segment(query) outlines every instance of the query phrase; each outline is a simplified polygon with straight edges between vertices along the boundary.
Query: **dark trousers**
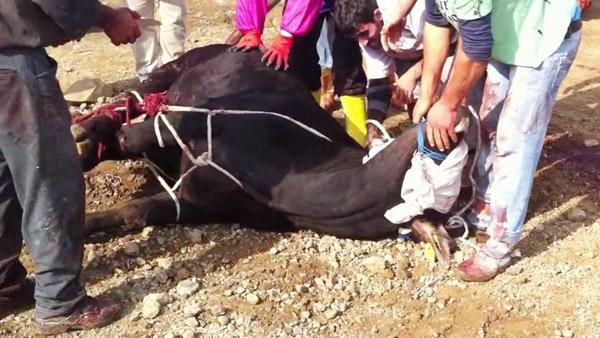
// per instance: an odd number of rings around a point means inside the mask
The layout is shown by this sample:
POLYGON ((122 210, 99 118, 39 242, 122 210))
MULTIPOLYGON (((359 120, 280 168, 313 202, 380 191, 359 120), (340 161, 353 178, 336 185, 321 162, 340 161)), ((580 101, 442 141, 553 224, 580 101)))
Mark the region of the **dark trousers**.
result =
MULTIPOLYGON (((363 95, 366 91, 367 81, 366 76, 362 67, 362 58, 360 49, 357 40, 343 36, 336 28, 332 49, 333 66, 332 70, 334 81, 334 89, 337 95, 363 95)), ((308 90, 313 91, 318 90, 321 86, 321 68, 319 64, 319 58, 316 47, 325 18, 329 13, 325 13, 320 15, 307 35, 295 39, 290 54, 290 72, 306 84, 308 90)))
POLYGON ((79 281, 83 251, 84 191, 82 172, 70 131, 70 117, 56 77, 56 63, 40 48, 0 48, 0 297, 10 298, 10 294, 25 278, 25 270, 18 259, 24 239, 37 266, 35 292, 37 317, 46 318, 66 314, 86 295, 79 281))

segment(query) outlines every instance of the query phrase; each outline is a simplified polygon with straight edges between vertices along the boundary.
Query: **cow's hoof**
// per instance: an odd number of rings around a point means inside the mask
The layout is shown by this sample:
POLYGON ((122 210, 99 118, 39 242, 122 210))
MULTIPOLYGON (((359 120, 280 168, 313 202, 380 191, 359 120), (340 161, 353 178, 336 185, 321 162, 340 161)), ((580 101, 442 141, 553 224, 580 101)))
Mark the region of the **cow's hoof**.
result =
POLYGON ((450 265, 451 255, 451 249, 455 246, 454 241, 451 236, 450 237, 443 225, 436 225, 424 218, 417 218, 412 221, 411 226, 413 232, 413 236, 416 241, 423 241, 429 243, 434 249, 438 262, 441 267, 446 268, 450 265))
POLYGON ((77 154, 83 167, 84 171, 90 170, 103 160, 114 158, 119 150, 115 148, 116 142, 116 130, 113 122, 109 117, 100 115, 101 116, 94 116, 77 124, 71 125, 70 130, 76 145, 77 154))
POLYGON ((71 125, 70 130, 74 140, 78 157, 82 165, 82 168, 86 171, 90 170, 98 164, 98 143, 95 137, 85 128, 79 124, 71 125))

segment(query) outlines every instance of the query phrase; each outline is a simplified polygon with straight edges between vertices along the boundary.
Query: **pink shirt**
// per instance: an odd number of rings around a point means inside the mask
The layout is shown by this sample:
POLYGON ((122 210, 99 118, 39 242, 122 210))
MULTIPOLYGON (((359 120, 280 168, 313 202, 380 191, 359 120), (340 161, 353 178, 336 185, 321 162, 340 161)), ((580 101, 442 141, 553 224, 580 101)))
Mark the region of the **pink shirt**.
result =
MULTIPOLYGON (((302 36, 308 33, 315 21, 319 13, 323 0, 287 0, 285 4, 280 27, 282 31, 289 33, 293 36, 302 36)), ((267 0, 236 0, 236 27, 243 33, 253 30, 256 30, 262 33, 264 28, 265 19, 267 14, 267 0)))

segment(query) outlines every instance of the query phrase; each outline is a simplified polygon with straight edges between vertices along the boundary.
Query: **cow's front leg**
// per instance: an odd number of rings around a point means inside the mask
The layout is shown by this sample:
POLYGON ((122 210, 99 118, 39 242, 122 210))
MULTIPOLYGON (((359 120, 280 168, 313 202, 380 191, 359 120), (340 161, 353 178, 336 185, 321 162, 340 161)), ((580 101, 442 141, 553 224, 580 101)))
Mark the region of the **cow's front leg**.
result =
MULTIPOLYGON (((177 219, 175 203, 166 192, 149 197, 137 199, 122 206, 122 207, 104 211, 87 214, 84 229, 86 235, 95 232, 118 228, 122 228, 128 230, 142 228, 148 225, 160 226, 170 224, 177 223, 177 219)), ((179 203, 181 208, 179 222, 195 222, 197 213, 194 213, 194 209, 184 200, 180 198, 179 203)))

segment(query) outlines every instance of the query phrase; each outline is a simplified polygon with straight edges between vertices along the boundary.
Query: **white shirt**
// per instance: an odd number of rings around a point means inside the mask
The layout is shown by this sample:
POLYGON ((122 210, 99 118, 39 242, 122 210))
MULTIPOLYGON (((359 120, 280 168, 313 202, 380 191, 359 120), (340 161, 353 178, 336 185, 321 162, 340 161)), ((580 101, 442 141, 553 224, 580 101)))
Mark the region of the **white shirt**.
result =
MULTIPOLYGON (((423 33, 425 21, 425 0, 417 0, 411 10, 407 15, 404 29, 397 41, 393 42, 390 46, 394 51, 387 54, 381 47, 361 46, 368 79, 375 79, 384 78, 396 72, 395 59, 406 60, 419 60, 422 58, 423 42, 423 33)), ((377 0, 378 6, 383 18, 384 23, 388 20, 387 18, 397 5, 398 0, 377 0)))

